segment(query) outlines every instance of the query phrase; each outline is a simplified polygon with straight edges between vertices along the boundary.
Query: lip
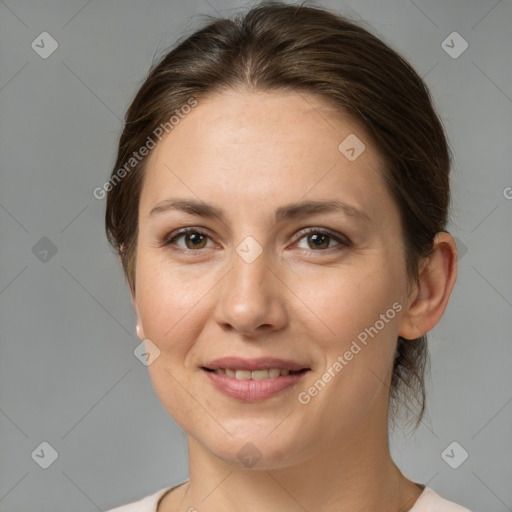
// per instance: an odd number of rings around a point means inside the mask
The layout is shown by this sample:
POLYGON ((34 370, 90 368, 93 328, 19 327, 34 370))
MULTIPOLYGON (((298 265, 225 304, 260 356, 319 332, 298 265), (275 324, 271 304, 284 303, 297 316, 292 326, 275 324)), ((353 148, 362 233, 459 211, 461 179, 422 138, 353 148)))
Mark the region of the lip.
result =
POLYGON ((292 386, 302 379, 309 370, 294 374, 283 375, 273 378, 258 380, 249 379, 245 380, 241 380, 223 375, 216 374, 215 372, 206 370, 203 366, 202 371, 210 381, 216 389, 228 397, 248 402, 253 402, 267 399, 292 386))
POLYGON ((274 368, 287 369, 291 371, 298 371, 311 368, 300 364, 294 361, 277 358, 267 357, 248 359, 237 357, 223 357, 204 364, 203 367, 209 369, 227 369, 225 368, 248 370, 250 371, 257 370, 274 368))
POLYGON ((231 398, 248 402, 261 401, 272 397, 296 384, 312 369, 291 360, 267 357, 251 359, 246 359, 238 357, 225 357, 206 363, 201 369, 216 390, 231 398), (297 373, 259 380, 248 379, 241 380, 225 375, 220 375, 208 370, 225 369, 233 369, 247 370, 251 371, 272 368, 287 369, 297 373))

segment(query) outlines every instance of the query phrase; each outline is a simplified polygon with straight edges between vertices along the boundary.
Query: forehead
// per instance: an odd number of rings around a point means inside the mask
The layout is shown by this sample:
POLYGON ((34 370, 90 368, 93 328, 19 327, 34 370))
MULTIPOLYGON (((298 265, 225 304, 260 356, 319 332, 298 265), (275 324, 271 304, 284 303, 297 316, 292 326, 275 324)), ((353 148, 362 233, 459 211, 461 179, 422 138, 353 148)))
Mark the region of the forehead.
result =
POLYGON ((382 166, 379 156, 371 141, 354 121, 327 101, 315 95, 293 92, 254 93, 229 91, 202 99, 157 145, 149 155, 141 200, 141 210, 147 212, 167 196, 183 196, 221 204, 227 200, 239 204, 250 201, 253 206, 258 205, 297 202, 302 198, 315 199, 338 198, 367 210, 376 210, 385 197, 375 198, 386 194, 385 186, 381 176, 382 166), (361 154, 351 161, 345 152, 348 140, 361 154))

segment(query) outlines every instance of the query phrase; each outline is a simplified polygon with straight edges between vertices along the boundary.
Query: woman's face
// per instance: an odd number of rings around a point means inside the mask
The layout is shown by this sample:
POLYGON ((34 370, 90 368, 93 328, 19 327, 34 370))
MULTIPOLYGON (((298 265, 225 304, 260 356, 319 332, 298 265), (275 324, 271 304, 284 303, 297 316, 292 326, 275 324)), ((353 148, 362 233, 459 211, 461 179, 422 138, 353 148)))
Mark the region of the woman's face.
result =
POLYGON ((317 96, 294 93, 224 93, 202 100, 150 153, 140 202, 135 304, 140 339, 149 339, 161 353, 148 367, 154 387, 167 412, 206 452, 242 468, 261 456, 257 467, 281 467, 313 457, 323 447, 340 445, 357 448, 356 436, 387 435, 387 405, 397 338, 409 303, 399 211, 382 179, 382 162, 370 141, 352 120, 335 112, 317 96), (340 208, 300 207, 312 203, 336 202, 340 208), (172 206, 172 200, 197 204, 197 208, 172 206), (217 367, 229 370, 223 375, 210 371, 217 367), (193 228, 188 235, 180 232, 185 228, 193 228))

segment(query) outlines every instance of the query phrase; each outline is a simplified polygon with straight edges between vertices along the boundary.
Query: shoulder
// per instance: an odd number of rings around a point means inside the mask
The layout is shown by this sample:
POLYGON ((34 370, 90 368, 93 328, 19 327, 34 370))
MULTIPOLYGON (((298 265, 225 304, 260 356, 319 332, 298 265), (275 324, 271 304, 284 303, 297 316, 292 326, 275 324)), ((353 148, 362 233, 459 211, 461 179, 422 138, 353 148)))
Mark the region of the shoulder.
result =
POLYGON ((153 494, 147 496, 138 501, 134 502, 111 509, 107 510, 106 512, 157 512, 157 505, 160 499, 160 498, 174 487, 162 489, 153 494))
POLYGON ((413 507, 409 512, 472 512, 460 505, 445 499, 439 495, 430 487, 426 486, 424 490, 415 503, 413 507))

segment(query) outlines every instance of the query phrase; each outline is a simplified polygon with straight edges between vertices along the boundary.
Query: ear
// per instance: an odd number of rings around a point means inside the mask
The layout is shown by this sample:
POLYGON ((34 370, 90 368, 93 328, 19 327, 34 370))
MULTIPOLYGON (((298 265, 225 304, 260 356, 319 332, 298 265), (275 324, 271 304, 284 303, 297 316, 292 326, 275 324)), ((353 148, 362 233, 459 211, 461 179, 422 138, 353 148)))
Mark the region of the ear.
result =
POLYGON ((452 236, 446 232, 440 232, 434 237, 432 254, 424 260, 421 266, 416 286, 409 298, 409 304, 404 313, 400 323, 398 335, 403 338, 411 340, 421 337, 429 331, 438 323, 446 308, 457 276, 457 246, 452 236))
POLYGON ((142 341, 146 338, 144 332, 140 315, 136 301, 136 299, 133 293, 131 293, 131 300, 134 311, 136 315, 136 331, 138 338, 142 341))
MULTIPOLYGON (((131 300, 134 311, 136 315, 136 332, 138 337, 142 342, 145 338, 144 331, 142 325, 140 315, 133 290, 131 290, 131 300)), ((117 258, 119 263, 124 267, 124 251, 125 247, 122 243, 119 248, 118 254, 117 258)))

